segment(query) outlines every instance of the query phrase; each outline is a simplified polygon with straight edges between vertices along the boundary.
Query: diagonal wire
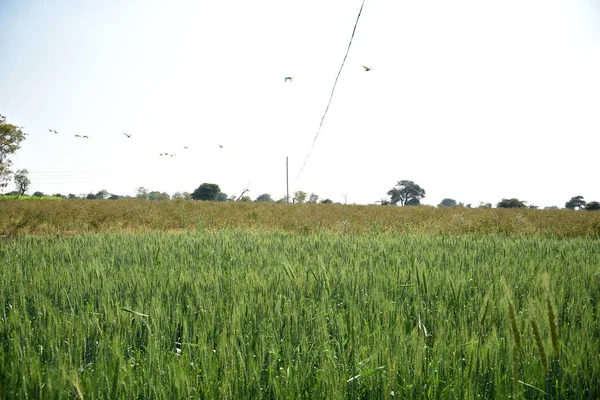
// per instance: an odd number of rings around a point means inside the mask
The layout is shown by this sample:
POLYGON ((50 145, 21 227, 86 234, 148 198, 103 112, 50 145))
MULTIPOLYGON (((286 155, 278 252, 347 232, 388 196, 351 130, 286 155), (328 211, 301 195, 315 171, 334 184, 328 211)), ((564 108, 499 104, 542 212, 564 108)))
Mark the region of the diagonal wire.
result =
POLYGON ((301 169, 296 178, 298 178, 303 171, 305 167, 309 157, 313 150, 317 139, 320 133, 323 123, 328 111, 331 104, 338 80, 339 78, 350 50, 357 26, 364 6, 365 0, 363 0, 359 11, 357 17, 347 49, 339 70, 336 77, 330 96, 329 100, 323 115, 320 122, 317 132, 313 140, 312 145, 309 151, 303 164, 301 169))

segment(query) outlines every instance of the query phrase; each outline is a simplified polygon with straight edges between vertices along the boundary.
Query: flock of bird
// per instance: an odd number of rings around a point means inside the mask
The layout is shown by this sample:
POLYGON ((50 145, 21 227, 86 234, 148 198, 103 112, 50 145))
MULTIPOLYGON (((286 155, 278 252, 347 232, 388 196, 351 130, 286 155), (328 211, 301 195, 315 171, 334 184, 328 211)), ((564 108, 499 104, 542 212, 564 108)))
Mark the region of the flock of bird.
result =
MULTIPOLYGON (((177 155, 174 153, 170 153, 164 152, 166 153, 160 153, 159 156, 167 156, 170 158, 174 157, 177 155)), ((75 134, 74 137, 84 139, 89 139, 88 135, 83 135, 75 134)), ((49 132, 55 134, 59 134, 58 130, 52 129, 48 129, 49 132)), ((123 136, 124 134, 128 139, 132 139, 132 134, 130 134, 123 132, 123 136)), ((188 150, 191 148, 188 146, 183 146, 183 149, 188 150)), ((221 150, 224 146, 222 144, 218 144, 218 145, 221 150)))

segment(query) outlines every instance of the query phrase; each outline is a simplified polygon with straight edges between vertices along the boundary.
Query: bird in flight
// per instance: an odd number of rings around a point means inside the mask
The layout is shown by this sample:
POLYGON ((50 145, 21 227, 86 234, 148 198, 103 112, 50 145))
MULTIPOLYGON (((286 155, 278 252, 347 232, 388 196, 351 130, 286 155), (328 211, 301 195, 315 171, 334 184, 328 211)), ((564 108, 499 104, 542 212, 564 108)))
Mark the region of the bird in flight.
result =
POLYGON ((85 135, 83 135, 82 138, 90 139, 89 138, 89 137, 85 135))
POLYGON ((54 134, 58 134, 58 132, 56 130, 50 129, 49 128, 49 132, 53 132, 54 134))
POLYGON ((219 144, 219 148, 223 148, 223 145, 219 144))
POLYGON ((373 68, 371 68, 367 66, 362 65, 364 66, 362 67, 366 70, 364 71, 367 72, 371 70, 373 68))
POLYGON ((184 149, 189 149, 189 147, 185 146, 184 145, 184 149))
POLYGON ((287 81, 292 82, 293 82, 293 77, 288 77, 290 76, 286 77, 285 76, 284 82, 289 82, 287 81))
POLYGON ((172 154, 171 153, 170 158, 174 156, 176 156, 176 154, 172 154))
POLYGON ((163 156, 163 153, 160 153, 159 156, 163 156))
POLYGON ((131 136, 133 135, 129 134, 123 132, 124 135, 128 137, 126 138, 131 138, 131 136))
POLYGON ((80 138, 81 136, 76 134, 73 136, 80 138))

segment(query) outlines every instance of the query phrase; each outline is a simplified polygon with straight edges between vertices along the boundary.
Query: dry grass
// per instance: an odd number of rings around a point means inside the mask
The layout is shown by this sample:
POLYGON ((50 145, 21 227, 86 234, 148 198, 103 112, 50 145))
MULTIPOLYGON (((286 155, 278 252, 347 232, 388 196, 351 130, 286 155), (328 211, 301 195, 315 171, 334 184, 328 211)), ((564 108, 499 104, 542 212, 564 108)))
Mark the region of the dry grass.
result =
POLYGON ((302 204, 298 205, 254 203, 229 203, 199 202, 180 200, 156 202, 135 199, 110 201, 88 200, 36 201, 0 200, 0 235, 44 235, 113 232, 128 232, 218 230, 228 228, 244 228, 301 233, 309 233, 326 231, 348 233, 418 233, 450 235, 461 234, 503 234, 511 236, 532 234, 560 238, 589 237, 600 237, 600 213, 565 210, 480 209, 450 208, 439 209, 427 206, 413 207, 302 204))

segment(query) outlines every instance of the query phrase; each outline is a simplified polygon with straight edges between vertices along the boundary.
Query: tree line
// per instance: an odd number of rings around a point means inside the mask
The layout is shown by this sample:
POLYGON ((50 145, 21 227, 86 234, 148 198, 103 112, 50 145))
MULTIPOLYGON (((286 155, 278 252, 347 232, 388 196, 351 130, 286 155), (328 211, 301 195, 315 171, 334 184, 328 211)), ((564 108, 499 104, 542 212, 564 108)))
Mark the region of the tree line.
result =
MULTIPOLYGON (((171 196, 167 192, 151 191, 143 187, 137 188, 135 197, 112 194, 103 189, 95 193, 81 195, 56 193, 51 197, 68 199, 113 200, 127 198, 135 198, 160 201, 175 199, 224 202, 229 201, 235 201, 248 202, 253 200, 246 194, 248 189, 244 190, 240 195, 233 195, 229 196, 221 190, 218 184, 212 183, 203 183, 192 192, 177 192, 171 196)), ((19 127, 6 122, 6 117, 0 114, 0 190, 4 190, 13 179, 15 190, 6 195, 25 196, 31 183, 27 169, 20 169, 14 172, 11 170, 12 162, 8 157, 18 150, 27 133, 23 132, 23 127, 19 127)), ((419 206, 426 195, 425 189, 411 180, 401 180, 387 192, 388 198, 384 198, 374 203, 384 206, 392 205, 409 206, 419 206)), ((269 203, 292 203, 296 204, 309 203, 329 204, 334 203, 331 199, 320 199, 319 195, 302 191, 295 191, 291 197, 283 197, 275 201, 268 192, 261 194, 253 201, 269 203)), ((591 211, 600 210, 600 203, 596 201, 585 202, 583 196, 579 195, 573 197, 565 203, 565 208, 575 210, 587 210, 591 211)), ((539 207, 515 198, 503 199, 495 205, 499 208, 530 208, 534 209, 539 207)), ((436 206, 441 207, 460 207, 473 208, 471 204, 464 204, 450 198, 445 198, 436 206)), ((476 208, 491 208, 493 204, 481 202, 476 208)), ((33 193, 33 197, 45 197, 44 193, 38 191, 33 193)), ((559 207, 553 206, 545 209, 553 209, 559 207)))

